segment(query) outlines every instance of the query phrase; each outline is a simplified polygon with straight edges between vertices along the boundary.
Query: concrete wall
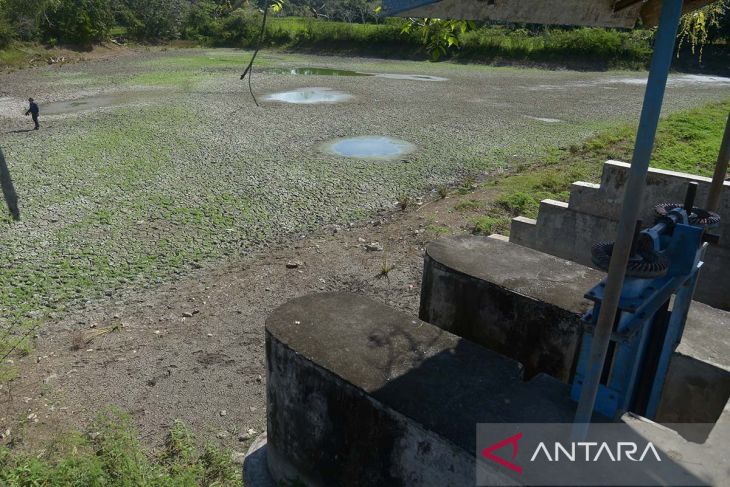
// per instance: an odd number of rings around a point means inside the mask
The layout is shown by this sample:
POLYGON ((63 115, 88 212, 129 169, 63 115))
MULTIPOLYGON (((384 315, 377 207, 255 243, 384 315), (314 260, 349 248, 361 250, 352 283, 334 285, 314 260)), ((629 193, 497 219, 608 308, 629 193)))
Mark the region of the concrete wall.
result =
MULTIPOLYGON (((604 164, 600 185, 577 182, 572 185, 569 203, 545 199, 541 204, 537 220, 520 217, 513 220, 509 241, 588 266, 592 265, 590 255, 591 246, 596 242, 613 240, 622 204, 624 187, 628 177, 629 165, 618 161, 609 161, 604 164)), ((730 310, 730 275, 727 271, 730 267, 730 182, 726 182, 719 210, 720 215, 725 217, 719 229, 712 231, 720 235, 720 244, 709 247, 701 274, 695 299, 699 301, 724 310, 730 310)), ((683 202, 688 183, 696 180, 699 184, 696 206, 703 206, 709 189, 710 179, 686 174, 655 169, 651 169, 648 178, 640 213, 646 227, 654 221, 653 209, 656 204, 662 203, 683 202)))
MULTIPOLYGON (((529 477, 506 478, 508 470, 494 462, 477 461, 477 445, 491 444, 492 439, 481 437, 478 444, 476 425, 482 423, 570 423, 575 415, 575 403, 569 398, 569 387, 543 373, 524 383, 520 363, 366 298, 348 293, 325 293, 294 299, 274 311, 266 322, 267 402, 267 442, 265 453, 269 471, 277 485, 386 487, 455 486, 473 485, 477 468, 490 485, 529 485, 529 477)), ((690 445, 665 428, 624 416, 661 449, 673 451, 669 472, 714 479, 727 478, 723 446, 727 446, 728 421, 721 421, 703 436, 710 446, 690 445)), ((257 483, 250 474, 246 476, 252 487, 275 484, 257 483)), ((641 484, 658 481, 656 471, 641 484)), ((521 290, 540 293, 528 284, 521 290)), ((646 473, 645 467, 637 466, 637 474, 646 473)))
POLYGON ((369 397, 353 385, 287 347, 274 336, 267 332, 267 437, 268 469, 279 485, 289 485, 285 482, 297 481, 309 487, 353 485, 364 486, 454 486, 469 485, 474 480, 474 454, 459 448, 369 397))
POLYGON ((590 302, 582 298, 585 291, 600 280, 600 273, 575 265, 565 265, 564 261, 545 255, 539 271, 553 280, 552 284, 530 292, 525 287, 533 283, 536 269, 531 266, 529 256, 522 247, 492 240, 467 236, 435 241, 428 245, 425 255, 419 318, 523 363, 528 378, 540 373, 546 373, 566 383, 572 378, 583 328, 581 313, 576 313, 575 308, 586 312, 590 307, 590 302), (566 283, 559 289, 555 285, 556 281, 566 283), (568 302, 560 303, 561 296, 568 302), (521 292, 514 291, 522 286, 521 292))
MULTIPOLYGON (((276 482, 298 480, 309 486, 354 486, 365 487, 432 486, 436 487, 474 485, 476 462, 476 427, 478 423, 568 422, 574 417, 574 403, 570 400, 568 386, 542 374, 524 383, 520 363, 363 297, 345 293, 327 293, 294 299, 273 312, 266 323, 267 397, 267 453, 269 468, 276 482)), ((505 482, 497 464, 485 466, 485 473, 505 482)))
MULTIPOLYGON (((444 238, 429 244, 426 251, 420 318, 519 361, 525 365, 526 374, 546 373, 567 383, 572 379, 574 363, 577 358, 582 327, 581 317, 592 305, 582 296, 604 276, 599 271, 497 238, 459 236, 444 238)), ((714 423, 722 412, 730 395, 730 313, 694 302, 688 316, 683 339, 671 360, 657 419, 665 423, 698 422, 714 423)))

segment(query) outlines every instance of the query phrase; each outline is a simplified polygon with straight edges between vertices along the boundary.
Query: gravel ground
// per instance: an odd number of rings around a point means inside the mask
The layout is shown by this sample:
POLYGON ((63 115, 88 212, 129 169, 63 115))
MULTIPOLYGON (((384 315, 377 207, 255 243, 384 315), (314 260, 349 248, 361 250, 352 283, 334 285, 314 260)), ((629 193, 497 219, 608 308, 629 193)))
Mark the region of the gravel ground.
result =
MULTIPOLYGON (((641 73, 553 71, 278 54, 264 55, 253 84, 262 106, 256 107, 237 75, 250 54, 231 50, 177 50, 0 75, 0 140, 20 197, 22 222, 0 222, 0 327, 27 327, 46 320, 37 343, 39 359, 25 357, 3 426, 33 410, 39 412, 48 434, 68 426, 81 426, 103 406, 112 402, 132 411, 145 436, 154 443, 173 418, 182 417, 198 431, 233 447, 249 428, 260 431, 264 424, 262 323, 269 310, 288 299, 309 291, 343 289, 367 293, 405 310, 416 310, 422 247, 426 239, 416 214, 383 227, 330 234, 322 231, 388 214, 402 194, 422 195, 440 185, 508 169, 513 163, 540 157, 551 147, 573 145, 603 126, 638 119, 643 88, 641 73), (390 161, 346 159, 322 151, 323 144, 337 137, 387 135, 413 143, 416 151, 390 161), (354 95, 341 104, 293 105, 263 101, 263 94, 320 86, 354 95), (440 76, 448 81, 420 81, 383 77, 296 76, 263 72, 264 68, 316 66, 380 73, 440 76), (43 108, 54 102, 77 101, 50 107, 57 114, 42 116, 42 131, 23 131, 31 124, 22 115, 27 96, 37 98, 43 108), (80 331, 125 323, 124 330, 96 339, 87 349, 70 350, 80 331), (367 253, 358 238, 388 242, 385 253, 367 253), (389 258, 397 269, 388 280, 374 278, 389 258), (303 268, 286 269, 287 260, 304 258, 303 268), (300 234, 320 235, 303 241, 300 234)), ((676 75, 668 88, 664 113, 730 97, 730 79, 676 75)), ((29 436, 40 442, 46 436, 36 431, 29 436)))

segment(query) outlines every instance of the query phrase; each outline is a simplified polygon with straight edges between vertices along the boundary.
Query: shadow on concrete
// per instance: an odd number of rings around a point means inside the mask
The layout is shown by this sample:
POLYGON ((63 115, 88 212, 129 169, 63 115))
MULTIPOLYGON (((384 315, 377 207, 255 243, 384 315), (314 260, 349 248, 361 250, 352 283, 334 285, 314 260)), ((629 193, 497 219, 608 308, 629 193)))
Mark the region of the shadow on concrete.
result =
POLYGON ((13 220, 18 221, 20 220, 20 213, 18 205, 18 200, 4 155, 1 148, 0 150, 0 183, 6 204, 12 216, 13 220))
MULTIPOLYGON (((570 399, 568 386, 545 374, 539 374, 526 382, 519 376, 515 376, 507 358, 462 338, 454 347, 429 357, 377 390, 371 391, 370 396, 382 404, 406 416, 421 426, 469 452, 474 452, 477 471, 491 479, 495 472, 510 474, 509 470, 477 454, 483 449, 518 432, 525 431, 524 441, 520 439, 521 463, 528 464, 527 460, 541 442, 551 446, 558 442, 568 446, 571 442, 570 427, 563 426, 573 421, 576 404, 570 399), (479 436, 478 424, 499 424, 496 435, 483 438, 479 436)), ((528 465, 523 473, 514 477, 523 485, 546 485, 545 479, 559 479, 567 485, 585 485, 590 479, 601 478, 607 483, 596 484, 610 486, 611 479, 619 479, 620 485, 627 485, 627 478, 636 485, 704 485, 704 481, 675 460, 672 455, 685 443, 681 440, 659 443, 652 437, 646 436, 620 421, 614 422, 596 413, 593 418, 595 425, 583 441, 616 445, 620 442, 635 443, 641 450, 651 441, 659 452, 662 461, 628 462, 616 463, 605 455, 597 462, 589 462, 577 469, 572 462, 537 461, 528 465)), ((399 364, 404 351, 401 345, 389 351, 390 364, 399 364)), ((403 330, 393 330, 397 339, 404 335, 403 330)), ((362 425, 362 433, 366 432, 373 425, 362 425)), ((380 345, 387 347, 393 341, 386 339, 380 345)))
MULTIPOLYGON (((569 394, 569 386, 542 373, 525 382, 521 363, 367 298, 349 293, 325 293, 296 298, 274 311, 266 322, 267 398, 267 458, 275 479, 294 478, 317 485, 357 485, 361 487, 420 485, 473 485, 476 467, 494 478, 510 473, 492 462, 482 465, 478 452, 504 437, 497 438, 483 446, 477 430, 479 424, 526 428, 568 425, 573 421, 576 407, 569 394)), ((597 465, 605 482, 566 483, 572 485, 612 485, 617 472, 630 471, 635 485, 677 485, 676 479, 682 479, 682 485, 704 485, 672 457, 663 454, 661 465, 645 463, 597 465)), ((624 425, 621 440, 646 444, 646 438, 624 425)), ((518 485, 546 485, 535 468, 533 482, 518 481, 518 485)), ((682 439, 656 445, 657 450, 667 446, 682 448, 682 439)), ((605 426, 609 419, 597 415, 592 420, 605 426)), ((531 452, 516 459, 528 465, 531 452)), ((529 441, 543 441, 540 434, 531 434, 529 441)), ((545 434, 544 442, 557 437, 553 434, 545 434)), ((574 467, 567 475, 582 473, 574 467)))

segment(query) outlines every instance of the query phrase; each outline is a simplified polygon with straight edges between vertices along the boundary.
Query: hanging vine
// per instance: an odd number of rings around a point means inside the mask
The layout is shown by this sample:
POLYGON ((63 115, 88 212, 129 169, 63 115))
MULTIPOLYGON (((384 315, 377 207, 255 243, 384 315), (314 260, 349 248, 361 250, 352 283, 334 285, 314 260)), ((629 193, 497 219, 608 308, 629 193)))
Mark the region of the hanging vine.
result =
POLYGON ((716 2, 684 15, 681 20, 678 37, 679 42, 677 56, 679 56, 679 52, 685 42, 689 43, 692 54, 698 53, 700 63, 701 62, 704 47, 710 39, 710 29, 720 27, 720 20, 723 16, 730 6, 730 0, 723 0, 725 1, 716 2))
POLYGON ((251 59, 240 78, 242 81, 248 76, 248 85, 250 93, 256 105, 259 106, 259 105, 252 89, 251 81, 254 63, 260 49, 265 36, 267 19, 269 10, 275 13, 281 12, 284 4, 284 0, 276 0, 269 5, 266 5, 263 10, 263 16, 261 28, 256 47, 251 59))

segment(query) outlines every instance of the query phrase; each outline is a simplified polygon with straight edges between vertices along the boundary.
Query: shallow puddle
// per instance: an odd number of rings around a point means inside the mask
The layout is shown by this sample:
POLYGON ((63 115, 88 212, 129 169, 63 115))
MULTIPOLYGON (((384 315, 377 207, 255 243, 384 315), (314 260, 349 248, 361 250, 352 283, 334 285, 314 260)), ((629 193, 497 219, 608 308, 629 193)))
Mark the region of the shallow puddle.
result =
POLYGON ((370 74, 353 71, 325 68, 273 68, 266 71, 275 74, 305 75, 328 76, 371 76, 370 74))
POLYGON ((531 116, 526 116, 526 118, 547 123, 560 123, 563 121, 562 120, 554 118, 541 117, 531 116))
POLYGON ((333 153, 344 157, 361 158, 389 159, 409 153, 415 150, 415 146, 408 142, 401 140, 383 136, 364 136, 360 137, 356 137, 340 139, 326 144, 323 148, 328 152, 333 153))
POLYGON ((47 104, 40 104, 41 113, 45 115, 57 115, 78 113, 101 108, 108 108, 126 105, 150 99, 159 96, 159 93, 136 92, 124 92, 126 93, 105 94, 92 96, 71 100, 55 102, 47 104))
POLYGON ((349 94, 327 88, 304 88, 295 90, 270 94, 263 98, 268 101, 274 101, 287 103, 302 104, 336 103, 349 100, 354 97, 349 94))
POLYGON ((381 74, 375 74, 376 77, 398 80, 421 81, 439 82, 448 81, 448 78, 439 77, 435 76, 424 75, 410 74, 393 74, 383 73, 381 74))
POLYGON ((302 75, 324 76, 375 77, 398 80, 421 81, 448 81, 448 78, 427 75, 413 74, 372 73, 326 68, 273 68, 268 70, 269 73, 279 74, 302 75))
MULTIPOLYGON (((667 82, 668 86, 672 87, 687 86, 712 85, 730 85, 730 78, 716 76, 700 75, 676 75, 674 76, 670 76, 667 82)), ((611 78, 606 80, 607 83, 612 83, 643 86, 647 84, 647 78, 642 77, 638 78, 630 78, 611 78)))
MULTIPOLYGON (((616 85, 643 86, 647 84, 647 77, 605 77, 603 78, 589 80, 568 82, 558 85, 554 85, 542 84, 526 88, 531 91, 558 91, 571 90, 576 88, 585 89, 593 89, 598 86, 606 90, 617 90, 616 85)), ((671 88, 684 87, 695 87, 730 86, 730 78, 717 76, 699 75, 670 75, 666 85, 671 88)))

